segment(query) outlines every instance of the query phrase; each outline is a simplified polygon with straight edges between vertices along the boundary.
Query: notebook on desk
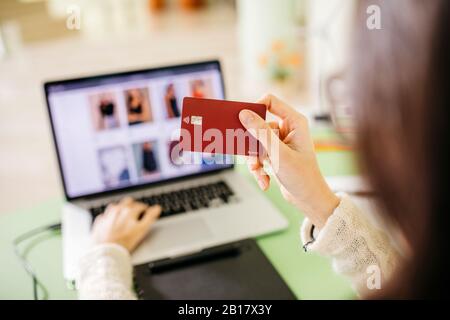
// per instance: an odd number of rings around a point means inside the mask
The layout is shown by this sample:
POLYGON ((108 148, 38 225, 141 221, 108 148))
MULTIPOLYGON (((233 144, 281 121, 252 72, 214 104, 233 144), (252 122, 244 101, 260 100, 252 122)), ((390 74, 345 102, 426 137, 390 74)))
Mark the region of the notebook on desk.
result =
POLYGON ((134 270, 136 291, 140 299, 166 299, 223 300, 234 299, 238 300, 261 299, 278 299, 289 300, 297 299, 253 239, 249 239, 207 249, 197 253, 172 259, 165 259, 135 266, 134 270))

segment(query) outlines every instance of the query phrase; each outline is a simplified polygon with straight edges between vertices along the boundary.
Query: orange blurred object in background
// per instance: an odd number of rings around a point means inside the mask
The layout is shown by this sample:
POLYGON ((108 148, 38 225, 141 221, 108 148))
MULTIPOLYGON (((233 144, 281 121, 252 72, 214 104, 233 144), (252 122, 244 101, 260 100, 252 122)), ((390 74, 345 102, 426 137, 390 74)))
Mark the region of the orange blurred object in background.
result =
MULTIPOLYGON (((183 9, 187 9, 189 10, 196 9, 200 8, 204 6, 206 2, 203 0, 178 0, 178 5, 183 9)), ((148 1, 150 10, 154 12, 160 11, 166 7, 167 5, 167 0, 150 0, 148 1)))
POLYGON ((179 2, 180 6, 184 9, 197 9, 202 7, 205 5, 205 1, 203 0, 179 0, 179 2))
POLYGON ((166 5, 166 0, 149 0, 148 2, 150 10, 155 12, 164 9, 166 5))

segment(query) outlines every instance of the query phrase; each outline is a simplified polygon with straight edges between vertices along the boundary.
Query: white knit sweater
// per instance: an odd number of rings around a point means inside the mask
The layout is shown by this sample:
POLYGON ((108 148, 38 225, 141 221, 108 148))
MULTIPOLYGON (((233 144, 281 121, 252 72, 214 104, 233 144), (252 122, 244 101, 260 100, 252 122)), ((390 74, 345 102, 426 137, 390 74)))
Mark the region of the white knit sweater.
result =
MULTIPOLYGON (((340 203, 321 230, 314 229, 309 220, 305 219, 301 228, 301 238, 306 250, 318 253, 331 258, 335 272, 348 276, 358 294, 363 295, 370 289, 374 289, 374 276, 380 271, 381 286, 390 276, 396 267, 398 256, 385 233, 373 226, 353 203, 346 194, 338 194, 341 199, 340 203)), ((79 276, 77 280, 77 285, 80 299, 135 299, 136 297, 132 289, 132 269, 130 255, 123 247, 113 244, 102 244, 91 249, 81 260, 79 266, 79 276)))

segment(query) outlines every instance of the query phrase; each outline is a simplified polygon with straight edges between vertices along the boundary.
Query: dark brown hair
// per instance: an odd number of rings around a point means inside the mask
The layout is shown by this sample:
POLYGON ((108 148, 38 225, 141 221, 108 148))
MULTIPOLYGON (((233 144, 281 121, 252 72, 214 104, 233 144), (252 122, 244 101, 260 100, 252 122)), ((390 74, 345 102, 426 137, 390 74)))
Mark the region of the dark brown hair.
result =
POLYGON ((388 287, 383 293, 385 297, 398 298, 432 298, 450 295, 449 285, 450 235, 450 187, 450 133, 449 46, 450 0, 360 0, 358 4, 350 72, 351 92, 356 115, 357 147, 360 152, 360 161, 363 172, 377 193, 381 212, 401 230, 412 248, 412 255, 405 258, 405 262, 394 276, 388 287), (370 5, 377 5, 381 10, 381 29, 369 30, 366 24, 368 16, 366 10, 370 5))

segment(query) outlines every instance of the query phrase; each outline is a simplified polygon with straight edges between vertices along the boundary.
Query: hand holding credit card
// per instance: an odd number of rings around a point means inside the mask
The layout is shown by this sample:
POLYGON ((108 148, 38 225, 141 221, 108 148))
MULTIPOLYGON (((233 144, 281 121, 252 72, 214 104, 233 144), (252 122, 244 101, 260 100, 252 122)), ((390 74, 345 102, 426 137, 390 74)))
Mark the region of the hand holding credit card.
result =
POLYGON ((246 109, 257 113, 261 118, 266 119, 266 107, 264 104, 208 99, 185 97, 183 103, 181 122, 180 147, 184 151, 191 151, 215 154, 256 155, 262 152, 262 147, 258 141, 244 128, 239 119, 239 111, 246 109))

